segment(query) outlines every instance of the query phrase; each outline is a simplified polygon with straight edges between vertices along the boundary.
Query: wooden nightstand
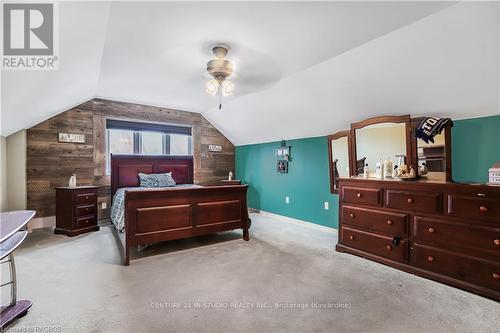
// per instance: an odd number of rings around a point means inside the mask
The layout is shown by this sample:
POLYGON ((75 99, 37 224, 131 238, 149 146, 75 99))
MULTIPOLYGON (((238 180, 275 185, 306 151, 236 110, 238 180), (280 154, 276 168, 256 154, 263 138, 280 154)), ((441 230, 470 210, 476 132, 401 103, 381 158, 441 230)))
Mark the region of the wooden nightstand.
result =
POLYGON ((241 180, 221 180, 222 184, 225 185, 241 185, 241 180))
POLYGON ((100 230, 97 224, 97 186, 80 186, 75 188, 65 187, 56 187, 56 223, 55 234, 64 234, 71 237, 87 232, 100 230))

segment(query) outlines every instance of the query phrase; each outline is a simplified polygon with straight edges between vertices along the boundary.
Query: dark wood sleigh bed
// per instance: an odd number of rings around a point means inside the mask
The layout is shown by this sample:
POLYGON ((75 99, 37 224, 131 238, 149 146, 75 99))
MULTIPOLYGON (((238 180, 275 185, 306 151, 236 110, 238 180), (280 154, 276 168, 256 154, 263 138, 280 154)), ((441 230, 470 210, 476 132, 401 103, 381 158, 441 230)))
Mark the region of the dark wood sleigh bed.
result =
MULTIPOLYGON (((113 228, 118 239, 124 265, 129 265, 130 259, 130 248, 135 246, 202 235, 212 233, 237 229, 243 229, 243 239, 249 241, 249 233, 250 221, 248 214, 246 194, 248 185, 227 185, 225 186, 211 186, 191 188, 151 189, 140 191, 125 191, 125 229, 123 233, 113 228)), ((126 155, 111 155, 111 184, 112 198, 119 188, 139 186, 138 173, 159 173, 172 172, 173 177, 177 184, 193 184, 193 158, 189 156, 148 156, 126 155)))

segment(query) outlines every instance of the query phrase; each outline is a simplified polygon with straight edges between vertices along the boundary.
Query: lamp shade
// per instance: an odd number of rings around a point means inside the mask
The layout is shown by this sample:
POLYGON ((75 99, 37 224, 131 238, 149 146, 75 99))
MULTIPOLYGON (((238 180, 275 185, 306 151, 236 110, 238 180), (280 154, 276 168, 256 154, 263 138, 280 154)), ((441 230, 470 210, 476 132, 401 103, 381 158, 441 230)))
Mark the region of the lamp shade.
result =
POLYGON ((225 80, 221 82, 221 91, 223 96, 228 96, 233 94, 235 89, 235 86, 231 81, 225 80))
POLYGON ((213 95, 217 94, 218 89, 219 85, 219 83, 215 78, 208 81, 207 80, 206 87, 206 92, 211 95, 213 95))

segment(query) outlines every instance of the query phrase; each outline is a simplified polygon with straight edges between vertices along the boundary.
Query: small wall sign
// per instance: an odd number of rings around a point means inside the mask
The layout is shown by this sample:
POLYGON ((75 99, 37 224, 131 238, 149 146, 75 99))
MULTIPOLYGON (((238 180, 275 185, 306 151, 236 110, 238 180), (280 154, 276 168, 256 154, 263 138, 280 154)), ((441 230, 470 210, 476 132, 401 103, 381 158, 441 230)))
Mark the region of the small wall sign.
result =
POLYGON ((215 145, 211 144, 209 145, 208 146, 208 150, 211 152, 222 152, 222 150, 223 150, 221 145, 215 145))
POLYGON ((59 142, 76 143, 85 143, 85 136, 84 134, 64 133, 58 133, 58 140, 59 142))

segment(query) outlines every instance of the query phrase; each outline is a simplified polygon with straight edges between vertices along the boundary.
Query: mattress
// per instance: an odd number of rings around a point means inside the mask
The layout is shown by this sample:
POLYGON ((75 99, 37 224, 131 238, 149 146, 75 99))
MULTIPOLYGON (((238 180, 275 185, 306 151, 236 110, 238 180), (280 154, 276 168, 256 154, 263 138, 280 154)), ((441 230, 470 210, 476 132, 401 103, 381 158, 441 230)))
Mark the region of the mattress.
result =
POLYGON ((125 228, 125 211, 124 207, 125 199, 125 191, 145 191, 153 189, 156 190, 169 190, 183 188, 196 188, 201 186, 193 184, 182 184, 171 187, 156 187, 152 188, 146 187, 126 187, 118 189, 115 194, 113 198, 111 209, 111 221, 118 231, 124 232, 125 228))

